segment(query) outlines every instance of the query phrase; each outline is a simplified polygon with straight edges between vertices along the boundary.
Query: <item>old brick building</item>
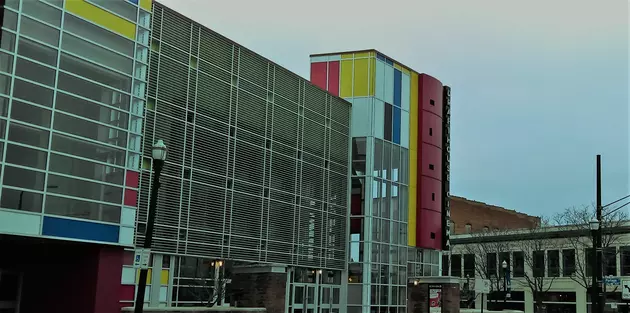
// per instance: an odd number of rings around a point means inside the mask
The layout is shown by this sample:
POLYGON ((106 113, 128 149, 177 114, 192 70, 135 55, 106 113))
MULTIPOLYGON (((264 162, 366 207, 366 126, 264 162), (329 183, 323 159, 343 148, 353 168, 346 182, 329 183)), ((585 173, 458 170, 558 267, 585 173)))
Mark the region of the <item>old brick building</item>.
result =
POLYGON ((450 200, 451 212, 451 234, 460 234, 481 231, 485 229, 512 229, 533 227, 539 224, 540 218, 501 207, 467 199, 462 197, 451 196, 450 200))

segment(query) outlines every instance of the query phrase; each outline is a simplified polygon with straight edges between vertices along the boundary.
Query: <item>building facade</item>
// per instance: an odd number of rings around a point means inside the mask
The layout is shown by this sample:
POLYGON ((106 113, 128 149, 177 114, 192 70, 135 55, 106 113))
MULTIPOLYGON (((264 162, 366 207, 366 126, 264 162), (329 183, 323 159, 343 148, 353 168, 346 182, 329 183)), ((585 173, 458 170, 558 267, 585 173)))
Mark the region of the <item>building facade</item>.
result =
POLYGON ((456 196, 451 196, 450 203, 450 207, 451 216, 450 218, 452 234, 461 234, 499 229, 511 229, 532 228, 537 227, 540 223, 540 218, 497 206, 456 196))
POLYGON ((0 40, 0 108, 0 166, 0 250, 16 257, 0 259, 0 270, 3 282, 13 281, 20 290, 4 307, 22 312, 46 311, 60 303, 76 303, 66 311, 91 312, 95 310, 110 311, 118 308, 118 304, 107 291, 118 283, 124 247, 133 245, 137 206, 134 197, 138 191, 141 150, 150 37, 151 1, 56 0, 42 1, 1 0, 2 34, 0 40))
MULTIPOLYGON (((153 21, 143 147, 145 152, 140 177, 139 210, 136 246, 143 242, 151 180, 150 150, 153 142, 162 138, 170 149, 162 177, 153 247, 152 279, 146 296, 151 306, 187 306, 200 304, 199 295, 206 286, 190 282, 194 279, 214 279, 210 276, 197 271, 208 264, 232 264, 230 288, 239 284, 238 278, 253 285, 254 279, 238 271, 259 275, 282 276, 284 296, 265 300, 288 311, 310 308, 340 309, 341 305, 342 281, 346 279, 346 237, 349 196, 350 103, 325 92, 293 73, 162 5, 156 2, 153 7, 153 21), (308 297, 317 299, 311 303, 303 302, 308 297), (322 296, 330 293, 330 300, 322 296)), ((126 265, 123 271, 123 303, 132 304, 137 274, 131 266, 126 265)), ((244 298, 256 303, 255 295, 244 293, 239 305, 248 305, 244 298)))
POLYGON ((440 275, 440 250, 448 246, 448 157, 450 149, 444 149, 449 143, 450 89, 431 76, 419 73, 374 50, 311 55, 311 81, 322 88, 351 102, 353 106, 351 134, 352 138, 352 199, 351 204, 348 303, 348 312, 407 312, 407 284, 412 277, 440 275))
MULTIPOLYGON (((466 300, 473 299, 472 307, 481 308, 482 300, 473 294, 467 297, 467 290, 474 290, 475 278, 491 279, 491 292, 484 303, 488 307, 493 305, 526 312, 534 312, 534 302, 533 291, 527 281, 535 281, 541 287, 534 289, 541 292, 542 303, 548 312, 571 312, 584 313, 591 312, 590 292, 591 274, 594 267, 592 260, 592 242, 587 225, 573 225, 560 227, 549 227, 527 230, 490 231, 485 233, 452 235, 452 249, 448 260, 444 261, 446 275, 460 278, 462 289, 462 307, 467 307, 466 300), (502 265, 503 261, 507 263, 511 279, 511 289, 510 296, 503 305, 505 297, 503 283, 502 265)), ((630 224, 619 222, 617 226, 605 230, 604 242, 609 243, 603 247, 603 270, 606 305, 606 312, 623 312, 621 307, 628 304, 621 297, 621 281, 630 280, 630 224)))
POLYGON ((219 301, 238 301, 239 306, 265 306, 274 311, 318 310, 337 313, 345 307, 347 227, 350 198, 350 104, 245 48, 151 0, 5 0, 2 8, 0 149, 1 153, 0 249, 29 251, 11 259, 0 259, 0 274, 4 282, 15 279, 22 298, 10 302, 23 313, 47 311, 63 302, 77 304, 63 312, 111 312, 133 304, 138 274, 133 264, 133 247, 143 244, 151 179, 151 145, 162 138, 169 150, 161 181, 146 298, 148 306, 187 306, 204 304, 213 298, 204 291, 226 289, 219 301), (266 293, 260 293, 256 282, 275 281, 266 293), (59 282, 45 290, 40 279, 59 282))

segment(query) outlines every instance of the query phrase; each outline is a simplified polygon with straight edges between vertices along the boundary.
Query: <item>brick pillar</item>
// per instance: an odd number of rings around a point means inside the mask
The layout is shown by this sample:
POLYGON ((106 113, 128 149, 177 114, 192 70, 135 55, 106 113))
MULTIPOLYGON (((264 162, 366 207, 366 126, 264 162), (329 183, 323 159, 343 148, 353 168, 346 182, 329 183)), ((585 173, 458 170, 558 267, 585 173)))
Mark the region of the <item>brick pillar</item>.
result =
POLYGON ((442 313, 460 313, 460 286, 459 282, 456 278, 448 277, 424 277, 421 279, 416 280, 416 283, 412 282, 408 283, 407 306, 408 313, 430 313, 430 289, 440 289, 441 309, 442 313))
POLYGON ((272 267, 260 267, 258 268, 247 268, 235 269, 231 276, 230 290, 231 296, 237 307, 258 308, 265 308, 267 313, 284 313, 285 305, 287 283, 287 272, 282 272, 274 271, 272 267))

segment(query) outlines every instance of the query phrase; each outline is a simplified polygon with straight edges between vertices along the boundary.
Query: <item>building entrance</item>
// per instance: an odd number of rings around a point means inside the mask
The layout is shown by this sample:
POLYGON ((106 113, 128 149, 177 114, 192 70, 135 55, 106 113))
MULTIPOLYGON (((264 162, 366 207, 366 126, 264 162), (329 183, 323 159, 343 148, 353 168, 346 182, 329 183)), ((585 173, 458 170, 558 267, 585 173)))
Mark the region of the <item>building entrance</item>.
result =
POLYGON ((21 288, 22 277, 20 273, 0 269, 0 313, 19 313, 19 309, 21 288))
POLYGON ((296 268, 293 273, 290 287, 289 308, 289 313, 341 313, 341 307, 340 298, 341 296, 340 273, 336 272, 329 272, 320 270, 304 269, 296 268))

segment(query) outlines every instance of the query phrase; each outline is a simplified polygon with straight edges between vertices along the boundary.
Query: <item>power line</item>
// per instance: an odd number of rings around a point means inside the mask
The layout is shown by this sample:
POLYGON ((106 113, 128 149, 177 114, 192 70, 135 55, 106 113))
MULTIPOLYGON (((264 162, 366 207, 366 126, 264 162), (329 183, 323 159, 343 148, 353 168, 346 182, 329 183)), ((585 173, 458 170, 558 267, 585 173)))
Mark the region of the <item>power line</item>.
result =
POLYGON ((619 202, 628 198, 630 198, 630 195, 628 195, 624 197, 617 200, 613 202, 603 206, 602 208, 605 208, 619 202))
MULTIPOLYGON (((630 202, 626 202, 626 203, 618 207, 611 211, 607 212, 602 217, 602 218, 614 213, 618 211, 624 207, 630 204, 630 202)), ((626 198, 630 197, 630 196, 628 196, 624 198, 626 198)), ((621 201, 619 200, 617 201, 615 201, 615 203, 619 201, 621 201)))

